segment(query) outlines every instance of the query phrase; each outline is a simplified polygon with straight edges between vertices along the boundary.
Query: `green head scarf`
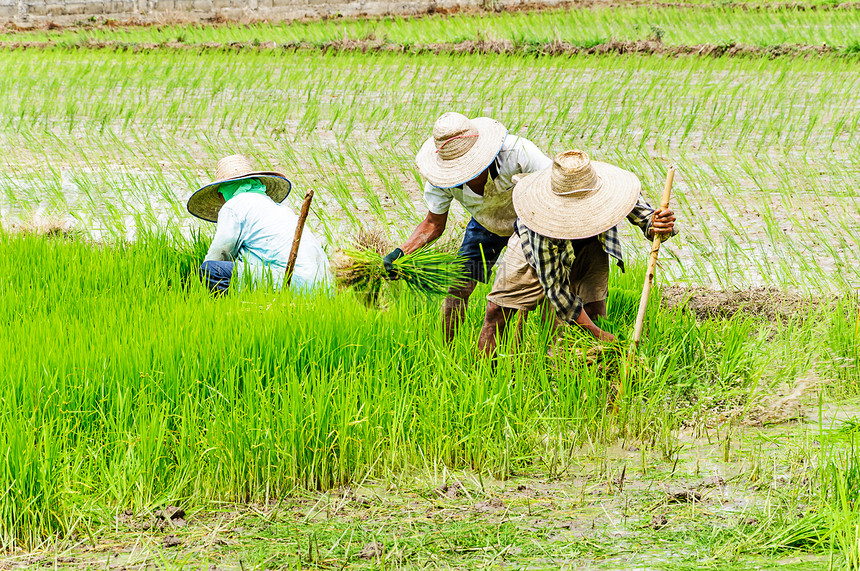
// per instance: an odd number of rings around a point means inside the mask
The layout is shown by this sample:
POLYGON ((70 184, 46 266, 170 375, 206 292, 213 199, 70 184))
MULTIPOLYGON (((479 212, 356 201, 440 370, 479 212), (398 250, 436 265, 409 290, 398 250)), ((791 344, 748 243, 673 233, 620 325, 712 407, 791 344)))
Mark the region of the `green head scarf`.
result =
POLYGON ((248 192, 266 195, 266 187, 260 180, 253 178, 227 182, 222 184, 218 187, 218 191, 224 196, 225 201, 228 201, 232 198, 240 194, 248 192))

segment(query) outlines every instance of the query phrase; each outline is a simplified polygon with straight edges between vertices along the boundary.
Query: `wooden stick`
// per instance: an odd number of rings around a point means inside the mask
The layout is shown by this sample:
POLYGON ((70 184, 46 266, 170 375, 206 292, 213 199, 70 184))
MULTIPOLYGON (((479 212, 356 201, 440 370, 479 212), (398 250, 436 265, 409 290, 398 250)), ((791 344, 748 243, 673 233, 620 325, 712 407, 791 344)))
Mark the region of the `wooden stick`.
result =
MULTIPOLYGON (((644 320, 650 294, 651 286, 654 279, 659 250, 662 242, 662 235, 655 233, 646 272, 644 284, 634 329, 632 351, 638 344, 640 340, 644 324, 644 320)), ((668 170, 664 191, 660 207, 663 210, 668 209, 675 169, 671 165, 668 170)))
POLYGON ((289 257, 285 275, 285 286, 289 288, 294 269, 305 222, 309 212, 309 208, 314 194, 314 190, 309 190, 304 199, 300 212, 296 228, 293 242, 291 252, 289 257))

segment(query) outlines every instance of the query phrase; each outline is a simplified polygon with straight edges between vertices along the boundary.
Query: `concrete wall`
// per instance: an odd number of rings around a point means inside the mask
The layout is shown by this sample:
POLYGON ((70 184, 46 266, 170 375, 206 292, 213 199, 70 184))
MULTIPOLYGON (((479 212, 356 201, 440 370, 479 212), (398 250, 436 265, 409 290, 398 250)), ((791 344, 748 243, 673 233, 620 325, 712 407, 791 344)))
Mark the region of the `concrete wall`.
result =
MULTIPOLYGON (((197 21, 215 18, 242 21, 261 19, 276 20, 303 18, 314 18, 339 15, 350 16, 392 14, 414 14, 437 10, 465 8, 498 8, 520 4, 523 0, 0 0, 0 22, 14 22, 20 25, 36 25, 50 21, 67 24, 92 18, 103 19, 149 21, 184 20, 197 21)), ((555 3, 550 0, 546 4, 555 3)))

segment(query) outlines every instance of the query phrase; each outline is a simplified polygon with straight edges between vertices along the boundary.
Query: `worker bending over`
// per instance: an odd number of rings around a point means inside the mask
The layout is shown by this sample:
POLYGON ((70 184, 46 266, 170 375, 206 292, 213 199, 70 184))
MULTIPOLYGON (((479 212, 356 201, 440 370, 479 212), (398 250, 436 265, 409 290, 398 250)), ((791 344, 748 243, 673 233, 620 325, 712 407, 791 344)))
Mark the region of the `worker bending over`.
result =
MULTIPOLYGON (((288 206, 280 204, 291 191, 291 182, 281 173, 266 171, 254 171, 249 160, 241 155, 233 155, 221 159, 217 164, 215 180, 197 190, 187 202, 188 212, 201 219, 217 223, 215 236, 199 272, 202 279, 215 294, 225 293, 232 282, 236 288, 266 284, 278 289, 282 287, 299 217, 288 206)), ((328 259, 318 240, 309 229, 304 229, 290 285, 291 290, 306 291, 327 287, 331 282, 328 259)))
POLYGON ((396 278, 392 265, 395 260, 436 240, 445 231, 451 202, 456 199, 471 216, 459 252, 466 264, 465 282, 449 289, 443 306, 445 337, 450 342, 464 317, 469 298, 478 281, 487 282, 491 271, 514 230, 516 216, 512 202, 513 176, 522 173, 532 173, 551 165, 552 161, 529 140, 509 133, 500 122, 484 117, 470 119, 460 113, 448 112, 438 118, 433 127, 432 137, 426 140, 416 156, 416 165, 425 179, 424 198, 429 210, 425 218, 416 228, 408 240, 385 257, 384 262, 392 278, 396 278))
POLYGON ((498 269, 492 290, 489 296, 479 344, 486 355, 495 355, 497 338, 504 330, 511 316, 518 310, 532 310, 548 299, 560 322, 584 328, 601 341, 614 341, 614 336, 600 329, 593 320, 606 314, 610 255, 624 269, 617 226, 625 217, 651 239, 656 234, 667 236, 676 234, 674 213, 670 210, 655 211, 642 196, 640 182, 636 175, 613 165, 590 160, 585 152, 574 150, 558 154, 547 169, 520 179, 513 192, 513 204, 518 217, 515 233, 510 238, 505 255, 498 269))

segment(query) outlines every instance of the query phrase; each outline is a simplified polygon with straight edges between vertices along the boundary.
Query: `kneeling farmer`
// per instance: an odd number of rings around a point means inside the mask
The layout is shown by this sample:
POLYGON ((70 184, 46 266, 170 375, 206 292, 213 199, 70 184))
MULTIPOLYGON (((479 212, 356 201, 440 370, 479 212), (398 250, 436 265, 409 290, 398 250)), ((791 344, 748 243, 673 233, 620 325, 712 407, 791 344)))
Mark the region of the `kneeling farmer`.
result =
POLYGON ((615 337, 600 329, 591 319, 606 315, 606 299, 608 295, 609 255, 616 259, 623 272, 623 259, 616 225, 626 218, 641 229, 647 239, 657 233, 668 236, 677 233, 674 227, 675 216, 671 210, 656 211, 642 198, 640 181, 633 173, 605 163, 590 160, 586 153, 575 150, 561 153, 555 157, 551 167, 522 179, 513 191, 513 202, 519 218, 488 298, 486 314, 479 342, 481 348, 488 356, 495 353, 497 336, 503 331, 510 317, 518 310, 533 310, 547 298, 562 322, 582 327, 601 340, 612 341, 615 337))
MULTIPOLYGON (((215 181, 197 190, 187 202, 188 212, 201 219, 217 223, 216 233, 200 270, 201 277, 213 292, 224 293, 235 278, 237 285, 269 283, 278 290, 282 287, 299 217, 286 206, 280 204, 290 192, 291 182, 280 173, 265 171, 254 171, 249 160, 240 154, 222 158, 217 164, 215 181)), ((290 286, 294 291, 309 290, 330 284, 328 259, 318 240, 309 229, 305 228, 302 237, 290 286)))
POLYGON ((444 322, 446 339, 451 340, 464 317, 468 300, 478 281, 486 282, 489 274, 512 233, 516 216, 512 202, 513 175, 524 173, 532 173, 551 165, 552 161, 530 141, 508 133, 500 122, 484 117, 470 119, 461 114, 450 112, 442 115, 434 124, 432 137, 426 140, 416 156, 417 167, 426 180, 424 198, 430 211, 405 243, 383 258, 390 273, 393 261, 437 239, 445 230, 451 201, 457 199, 472 217, 468 225, 458 254, 466 259, 467 281, 460 286, 450 289, 444 303, 444 322))

